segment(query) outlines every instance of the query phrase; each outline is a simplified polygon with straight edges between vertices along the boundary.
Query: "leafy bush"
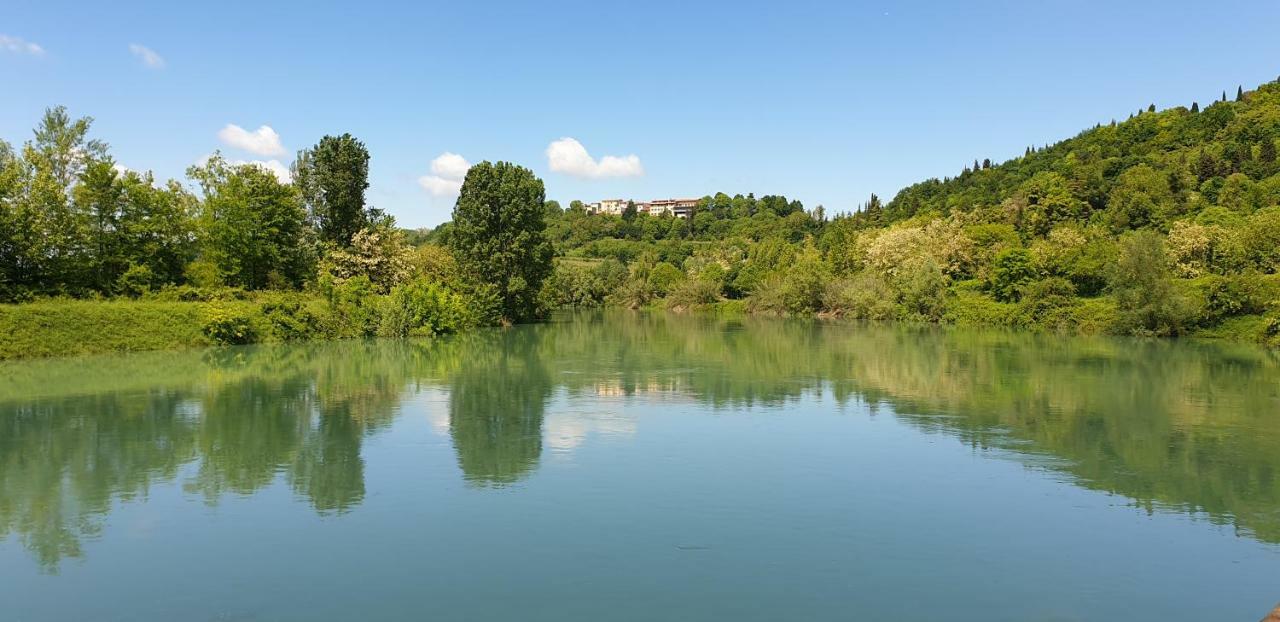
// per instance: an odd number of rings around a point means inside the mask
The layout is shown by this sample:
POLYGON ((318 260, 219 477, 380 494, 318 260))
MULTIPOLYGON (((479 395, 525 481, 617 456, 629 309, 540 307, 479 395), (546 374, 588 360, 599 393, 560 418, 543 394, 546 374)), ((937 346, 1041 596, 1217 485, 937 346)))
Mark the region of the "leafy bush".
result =
POLYGON ((648 278, 649 283, 656 295, 661 296, 666 296, 686 278, 684 274, 678 267, 667 262, 663 261, 657 263, 650 272, 648 278))
POLYGON ((376 293, 374 286, 367 276, 359 275, 338 283, 322 278, 322 288, 325 292, 328 304, 331 325, 330 332, 339 337, 366 337, 376 335, 381 321, 381 298, 376 293))
POLYGON ((282 299, 263 303, 259 309, 270 335, 282 341, 290 341, 317 338, 324 334, 322 319, 305 306, 304 301, 291 297, 282 299))
POLYGON ((1015 304, 996 301, 988 295, 973 290, 963 290, 957 292, 947 305, 944 319, 949 323, 965 326, 1009 326, 1017 323, 1018 308, 1015 304))
POLYGON ((1121 241, 1119 258, 1112 272, 1111 289, 1119 311, 1117 327, 1122 332, 1144 335, 1174 335, 1182 333, 1190 323, 1193 311, 1184 297, 1178 292, 1169 276, 1170 270, 1161 235, 1149 230, 1145 230, 1126 235, 1121 241))
POLYGON ((996 299, 1003 302, 1016 301, 1021 297, 1023 286, 1033 280, 1036 274, 1031 255, 1025 248, 1011 248, 1000 252, 996 255, 992 275, 991 289, 996 299))
POLYGON ((898 299, 907 318, 915 320, 940 321, 945 316, 948 294, 949 280, 938 264, 926 256, 901 267, 891 284, 898 292, 898 299))
POLYGON ((379 335, 390 337, 427 336, 457 332, 476 323, 474 316, 466 298, 440 283, 424 279, 418 279, 394 288, 387 300, 382 317, 379 335))
POLYGON ((250 293, 240 288, 218 286, 210 288, 197 287, 188 285, 166 287, 147 296, 148 299, 164 301, 191 302, 239 301, 250 299, 250 293))
POLYGON ((721 286, 719 282, 711 279, 690 279, 683 282, 674 289, 667 298, 668 307, 674 309, 685 309, 696 306, 714 303, 720 300, 721 286))
POLYGON ((810 246, 794 257, 794 261, 785 269, 780 269, 755 286, 755 293, 748 300, 748 309, 752 311, 761 311, 777 313, 806 314, 815 312, 822 308, 827 282, 830 278, 830 270, 817 250, 810 246))
POLYGON ((1046 279, 1033 282, 1024 286, 1022 297, 1018 304, 1018 323, 1024 326, 1066 330, 1072 328, 1075 320, 1074 309, 1079 303, 1074 286, 1069 280, 1059 277, 1051 277, 1046 279))
POLYGON ((552 307, 590 307, 599 306, 627 280, 628 274, 627 268, 618 261, 610 259, 592 264, 575 261, 561 261, 556 263, 552 275, 545 282, 540 296, 545 304, 552 307))
POLYGON ((860 319, 879 320, 892 319, 897 313, 895 302, 895 293, 883 279, 871 271, 863 271, 849 278, 833 280, 827 284, 822 296, 822 308, 832 314, 860 319))
POLYGON ((221 307, 214 307, 209 310, 202 329, 203 334, 216 344, 223 345, 238 345, 252 343, 258 340, 258 332, 250 315, 221 307))
POLYGON ((117 291, 122 295, 132 298, 137 298, 150 291, 154 278, 152 271, 147 265, 131 264, 125 272, 117 279, 117 291))

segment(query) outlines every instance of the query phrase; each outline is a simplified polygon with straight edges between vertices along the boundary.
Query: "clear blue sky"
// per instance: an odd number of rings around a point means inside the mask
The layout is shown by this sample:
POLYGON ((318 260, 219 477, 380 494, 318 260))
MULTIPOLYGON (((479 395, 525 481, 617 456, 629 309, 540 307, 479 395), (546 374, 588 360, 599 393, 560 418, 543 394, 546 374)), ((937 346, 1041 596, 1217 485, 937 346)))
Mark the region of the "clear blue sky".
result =
POLYGON ((549 196, 565 203, 574 198, 697 196, 717 191, 784 195, 835 211, 850 210, 873 192, 887 198, 917 179, 954 174, 975 158, 1004 159, 1154 103, 1160 108, 1209 101, 1222 92, 1280 76, 1280 1, 1266 1, 805 2, 369 2, 13 2, 0 9, 0 135, 13 144, 25 141, 45 106, 61 104, 96 119, 95 135, 109 142, 120 165, 180 178, 186 166, 220 147, 231 159, 292 161, 292 153, 329 133, 352 132, 372 150, 370 201, 411 227, 435 225, 449 218, 449 167, 424 189, 432 160, 449 151, 470 161, 507 159, 530 167, 545 180, 549 196), (636 155, 644 172, 624 160, 600 168, 579 160, 553 171, 546 152, 551 141, 571 136, 595 157, 636 155), (228 145, 218 135, 230 123, 252 132, 265 124, 277 133, 285 154, 268 156, 228 145))

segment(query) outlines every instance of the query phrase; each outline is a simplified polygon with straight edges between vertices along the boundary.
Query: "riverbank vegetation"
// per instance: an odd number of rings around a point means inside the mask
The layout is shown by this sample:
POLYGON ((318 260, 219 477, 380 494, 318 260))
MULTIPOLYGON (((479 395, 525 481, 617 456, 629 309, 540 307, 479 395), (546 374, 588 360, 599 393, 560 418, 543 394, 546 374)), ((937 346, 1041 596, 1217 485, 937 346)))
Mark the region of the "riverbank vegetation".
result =
POLYGON ((90 137, 91 119, 73 119, 64 108, 48 109, 33 137, 19 151, 0 141, 0 304, 0 348, 0 358, 322 338, 378 336, 405 337, 455 332, 473 326, 532 319, 544 312, 534 303, 551 260, 543 235, 543 183, 526 169, 505 163, 476 165, 466 176, 454 220, 463 246, 413 248, 392 218, 365 202, 369 155, 363 144, 348 134, 324 137, 313 147, 300 152, 287 179, 255 164, 232 164, 216 153, 186 171, 191 184, 159 183, 152 176, 116 167, 106 144, 90 137), (504 255, 482 247, 479 240, 522 250, 504 255))
MULTIPOLYGON (((550 304, 683 308, 727 304, 763 313, 1014 326, 1037 329, 1162 336, 1191 334, 1276 343, 1280 333, 1280 163, 1276 155, 1280 129, 1280 84, 1270 83, 1201 108, 1198 103, 1157 112, 1152 105, 1125 121, 1102 124, 1054 145, 1027 148, 1023 155, 1003 163, 977 159, 954 177, 933 179, 905 188, 886 204, 875 196, 853 213, 831 215, 821 206, 809 210, 786 197, 718 194, 703 197, 691 218, 655 217, 630 209, 620 216, 588 215, 579 203, 549 206, 550 234, 562 258, 545 294, 550 304)), ((435 234, 448 238, 447 225, 435 234)))
POLYGON ((719 193, 703 197, 689 218, 648 215, 631 206, 620 216, 589 214, 582 203, 546 201, 542 182, 526 169, 506 163, 480 163, 467 172, 451 221, 431 231, 406 232, 365 200, 369 153, 352 135, 328 136, 299 153, 287 179, 253 164, 233 164, 216 154, 188 170, 189 185, 116 167, 106 144, 89 137, 91 122, 52 108, 21 150, 0 142, 0 304, 0 357, 314 338, 429 335, 540 318, 551 308, 609 305, 683 310, 707 308, 767 314, 1022 327, 1038 330, 1166 336, 1187 335, 1280 344, 1280 83, 1270 83, 1209 104, 1155 111, 1154 106, 1005 162, 975 160, 956 176, 912 184, 886 204, 874 195, 855 212, 835 214, 781 196, 719 193))

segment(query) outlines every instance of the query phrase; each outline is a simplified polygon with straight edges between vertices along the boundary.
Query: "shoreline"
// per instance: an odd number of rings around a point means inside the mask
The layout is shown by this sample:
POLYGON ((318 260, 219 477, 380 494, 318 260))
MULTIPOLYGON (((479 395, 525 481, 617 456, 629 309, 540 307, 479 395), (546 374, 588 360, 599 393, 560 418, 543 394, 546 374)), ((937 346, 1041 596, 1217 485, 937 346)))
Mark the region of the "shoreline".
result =
MULTIPOLYGON (((222 346, 298 342, 325 342, 378 336, 346 334, 335 323, 322 297, 302 295, 263 295, 241 300, 195 301, 130 300, 52 300, 0 305, 0 361, 5 362, 144 352, 170 352, 222 346), (211 324, 228 321, 244 330, 228 340, 224 334, 211 332, 211 324), (287 303, 288 314, 279 310, 287 303)), ((673 309, 654 303, 635 309, 611 305, 576 310, 629 310, 637 313, 790 319, 842 323, 868 322, 903 325, 985 329, 1081 337, 1094 336, 1124 338, 1136 336, 1109 332, 1105 325, 1095 323, 1084 327, 1023 326, 1000 321, 981 321, 974 317, 950 317, 940 322, 904 319, 874 320, 827 312, 802 315, 750 310, 743 300, 727 300, 673 309)), ((1196 329, 1182 336, 1137 338, 1237 343, 1273 350, 1278 344, 1265 340, 1266 316, 1237 316, 1216 326, 1196 329)), ((556 311, 574 311, 571 307, 556 311)))

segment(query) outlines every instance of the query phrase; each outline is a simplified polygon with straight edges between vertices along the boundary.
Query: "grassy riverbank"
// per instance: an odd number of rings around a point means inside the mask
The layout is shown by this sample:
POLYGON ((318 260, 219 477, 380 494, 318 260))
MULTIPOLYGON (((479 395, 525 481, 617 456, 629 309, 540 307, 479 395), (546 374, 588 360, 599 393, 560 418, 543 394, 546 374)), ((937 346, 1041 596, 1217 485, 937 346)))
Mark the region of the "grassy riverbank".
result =
MULTIPOLYGON (((466 318, 465 308, 431 312, 437 319, 422 323, 414 332, 402 329, 403 303, 390 296, 372 296, 364 299, 269 293, 246 298, 199 301, 151 300, 86 300, 52 299, 17 305, 0 305, 0 360, 128 352, 174 350, 221 345, 382 336, 418 336, 462 330, 480 324, 466 318)), ((1055 324, 1027 324, 1016 305, 963 294, 949 298, 943 324, 972 327, 1002 327, 1038 332, 1055 331, 1067 334, 1100 335, 1119 333, 1112 320, 1117 313, 1111 300, 1103 298, 1084 301, 1055 324)), ((1190 338, 1278 345, 1272 319, 1262 315, 1244 315, 1189 332, 1190 338)), ((646 305, 643 310, 654 313, 692 313, 731 317, 779 314, 751 309, 745 300, 725 300, 670 309, 661 304, 646 305)), ((821 319, 839 319, 837 314, 818 314, 821 319)))
POLYGON ((269 292, 246 293, 235 291, 204 295, 202 300, 142 299, 87 300, 51 299, 19 304, 0 305, 0 360, 120 352, 167 350, 222 345, 382 336, 389 337, 426 336, 453 332, 491 322, 465 297, 433 282, 413 281, 384 295, 370 291, 366 279, 353 279, 322 294, 269 292))

